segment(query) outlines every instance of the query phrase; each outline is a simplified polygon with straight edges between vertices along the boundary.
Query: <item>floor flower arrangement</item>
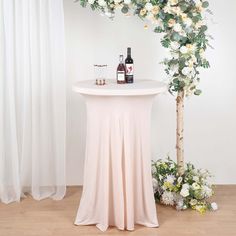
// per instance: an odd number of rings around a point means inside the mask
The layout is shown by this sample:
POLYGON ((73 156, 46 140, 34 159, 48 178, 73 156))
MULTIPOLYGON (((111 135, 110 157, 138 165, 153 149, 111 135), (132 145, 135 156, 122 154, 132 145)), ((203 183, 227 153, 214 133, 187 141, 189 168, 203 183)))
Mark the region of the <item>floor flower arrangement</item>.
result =
POLYGON ((196 169, 194 165, 190 163, 186 164, 186 167, 183 175, 180 176, 178 172, 178 166, 174 161, 169 158, 165 160, 158 160, 152 162, 152 167, 153 185, 155 197, 156 201, 166 205, 176 206, 174 207, 178 210, 184 210, 189 208, 196 210, 202 214, 208 210, 216 210, 219 208, 215 202, 211 203, 209 202, 209 198, 214 195, 213 186, 210 182, 211 177, 212 177, 208 170, 196 169))

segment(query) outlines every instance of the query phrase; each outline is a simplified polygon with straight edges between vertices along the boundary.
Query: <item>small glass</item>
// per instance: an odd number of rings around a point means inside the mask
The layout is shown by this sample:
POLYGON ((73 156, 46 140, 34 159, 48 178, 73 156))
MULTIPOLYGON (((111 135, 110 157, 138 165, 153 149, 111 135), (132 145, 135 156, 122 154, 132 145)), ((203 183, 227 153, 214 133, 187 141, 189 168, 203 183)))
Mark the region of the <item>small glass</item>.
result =
POLYGON ((95 80, 99 80, 98 81, 100 80, 104 81, 102 80, 106 80, 107 76, 107 65, 105 64, 95 64, 94 67, 94 72, 95 80))

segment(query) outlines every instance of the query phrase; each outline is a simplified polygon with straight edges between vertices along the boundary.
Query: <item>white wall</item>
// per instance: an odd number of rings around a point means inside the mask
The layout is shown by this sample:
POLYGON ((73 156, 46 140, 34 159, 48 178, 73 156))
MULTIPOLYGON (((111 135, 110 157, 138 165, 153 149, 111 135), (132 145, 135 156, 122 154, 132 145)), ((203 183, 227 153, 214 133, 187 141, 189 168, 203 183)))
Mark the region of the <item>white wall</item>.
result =
MULTIPOLYGON (((114 78, 119 54, 126 53, 126 46, 131 46, 135 63, 135 79, 144 78, 162 80, 166 76, 160 63, 166 53, 160 44, 160 35, 152 33, 151 29, 145 30, 143 22, 135 16, 129 18, 119 15, 112 21, 87 8, 83 8, 72 0, 64 0, 66 36, 67 60, 68 97, 67 165, 67 181, 68 185, 82 184, 85 140, 85 127, 86 123, 85 106, 82 98, 71 91, 72 84, 78 80, 93 79, 93 63, 107 63, 109 67, 109 76, 114 78)), ((192 97, 186 101, 185 112, 185 155, 186 161, 190 161, 200 167, 209 169, 215 176, 214 181, 218 183, 236 184, 236 61, 235 57, 236 53, 236 0, 210 0, 211 9, 214 13, 213 17, 209 16, 209 26, 211 34, 215 39, 212 43, 216 50, 208 49, 208 55, 211 65, 210 69, 201 71, 201 87, 204 93, 199 97, 192 97)), ((175 100, 171 95, 165 94, 157 97, 153 107, 152 126, 152 153, 154 159, 165 158, 168 153, 175 159, 175 100)))

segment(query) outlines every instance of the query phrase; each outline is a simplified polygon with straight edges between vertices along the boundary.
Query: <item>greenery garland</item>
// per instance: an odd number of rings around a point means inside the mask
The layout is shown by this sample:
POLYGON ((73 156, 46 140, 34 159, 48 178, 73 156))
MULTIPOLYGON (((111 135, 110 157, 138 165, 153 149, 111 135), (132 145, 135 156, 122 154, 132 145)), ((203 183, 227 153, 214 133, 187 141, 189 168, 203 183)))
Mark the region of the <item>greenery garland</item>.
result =
POLYGON ((189 96, 193 94, 200 95, 201 91, 198 87, 199 79, 199 68, 209 68, 209 63, 205 57, 205 50, 209 45, 208 41, 211 36, 206 34, 207 26, 203 14, 205 11, 212 14, 208 8, 209 4, 207 1, 201 0, 77 0, 85 8, 88 4, 94 10, 98 10, 100 11, 110 18, 114 17, 116 9, 120 9, 123 14, 130 14, 131 11, 142 19, 151 22, 154 26, 154 32, 163 34, 161 41, 162 46, 169 49, 170 55, 169 57, 164 59, 165 70, 169 77, 169 92, 172 94, 176 92, 184 91, 184 96, 189 96))

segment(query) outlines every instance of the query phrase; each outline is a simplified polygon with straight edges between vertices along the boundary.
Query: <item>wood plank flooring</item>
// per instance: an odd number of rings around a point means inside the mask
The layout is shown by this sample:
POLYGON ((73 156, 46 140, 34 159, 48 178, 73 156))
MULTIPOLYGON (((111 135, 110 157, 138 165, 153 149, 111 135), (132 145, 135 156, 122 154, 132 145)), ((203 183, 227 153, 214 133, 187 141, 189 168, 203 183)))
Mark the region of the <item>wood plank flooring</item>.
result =
POLYGON ((158 219, 160 224, 160 228, 148 228, 137 225, 134 231, 130 232, 126 231, 120 231, 113 227, 108 229, 105 233, 101 232, 94 226, 76 226, 73 224, 76 214, 82 190, 82 187, 68 187, 66 197, 60 201, 54 201, 50 199, 39 201, 34 200, 30 197, 24 199, 19 203, 12 203, 7 205, 0 203, 0 236, 75 236, 86 235, 90 236, 101 235, 127 235, 131 236, 135 235, 156 236, 236 236, 236 185, 217 185, 215 191, 216 193, 212 200, 217 202, 219 206, 219 210, 215 212, 209 212, 204 215, 198 213, 190 210, 179 212, 170 207, 165 207, 157 204, 158 219))

